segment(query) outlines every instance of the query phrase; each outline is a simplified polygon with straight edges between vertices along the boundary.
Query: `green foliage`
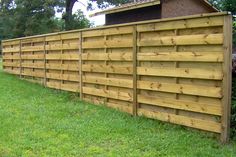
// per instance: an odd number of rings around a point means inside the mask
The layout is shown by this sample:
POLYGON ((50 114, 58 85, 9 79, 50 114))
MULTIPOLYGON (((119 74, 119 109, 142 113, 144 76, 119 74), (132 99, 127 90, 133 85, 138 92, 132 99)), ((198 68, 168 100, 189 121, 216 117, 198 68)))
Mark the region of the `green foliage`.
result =
POLYGON ((236 0, 209 0, 210 3, 214 5, 214 6, 220 10, 224 11, 228 11, 231 12, 234 18, 233 17, 234 22, 233 29, 233 42, 236 47, 236 0))
POLYGON ((236 144, 234 141, 231 145, 225 146, 221 145, 217 140, 195 130, 185 129, 179 126, 172 125, 141 117, 134 117, 105 107, 92 105, 79 100, 77 95, 51 90, 43 87, 39 85, 20 80, 16 77, 4 73, 0 70, 0 126, 0 156, 10 157, 21 156, 29 157, 48 156, 52 157, 57 156, 120 156, 151 157, 155 156, 166 157, 166 156, 173 157, 178 156, 183 157, 190 156, 208 157, 212 156, 217 157, 228 156, 236 156, 236 144))
POLYGON ((68 21, 66 30, 80 29, 84 28, 88 28, 92 26, 93 25, 86 17, 81 10, 79 10, 74 14, 73 14, 69 21, 68 21))
MULTIPOLYGON (((55 12, 62 12, 65 7, 65 0, 8 0, 1 0, 0 3, 0 40, 18 37, 48 33, 60 31, 65 30, 65 22, 61 19, 55 18, 55 12)), ((72 19, 70 22, 71 29, 76 29, 88 27, 92 24, 86 18, 80 10, 74 15, 73 14, 72 19)))
POLYGON ((233 77, 232 84, 232 103, 231 118, 231 136, 235 141, 236 139, 236 77, 233 77))

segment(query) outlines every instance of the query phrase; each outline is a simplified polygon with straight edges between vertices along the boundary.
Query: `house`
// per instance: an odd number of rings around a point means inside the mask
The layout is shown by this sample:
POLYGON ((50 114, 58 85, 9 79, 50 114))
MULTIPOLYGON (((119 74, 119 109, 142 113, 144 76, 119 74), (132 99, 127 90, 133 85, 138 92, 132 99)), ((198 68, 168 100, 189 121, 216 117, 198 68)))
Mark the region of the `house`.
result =
POLYGON ((207 0, 139 0, 139 1, 122 5, 109 9, 101 11, 91 15, 90 16, 105 15, 106 20, 105 21, 105 25, 109 25, 125 23, 149 20, 167 18, 183 16, 190 15, 206 13, 218 12, 218 10, 211 5, 207 0))

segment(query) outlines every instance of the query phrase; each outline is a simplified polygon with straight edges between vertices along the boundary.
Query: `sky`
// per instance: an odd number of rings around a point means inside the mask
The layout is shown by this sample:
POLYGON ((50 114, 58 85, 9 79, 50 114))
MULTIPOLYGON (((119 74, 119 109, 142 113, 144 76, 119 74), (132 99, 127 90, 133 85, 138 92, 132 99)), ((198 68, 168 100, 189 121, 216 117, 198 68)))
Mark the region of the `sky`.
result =
MULTIPOLYGON (((87 1, 89 0, 78 0, 78 2, 76 2, 73 8, 73 13, 74 13, 79 9, 81 9, 84 13, 87 18, 92 22, 93 22, 95 26, 97 26, 104 25, 105 23, 105 16, 103 15, 98 16, 94 17, 89 17, 89 15, 95 12, 97 12, 101 10, 97 8, 95 2, 93 7, 96 8, 92 11, 87 11, 87 1)), ((61 14, 59 13, 56 14, 57 17, 61 17, 61 14)))

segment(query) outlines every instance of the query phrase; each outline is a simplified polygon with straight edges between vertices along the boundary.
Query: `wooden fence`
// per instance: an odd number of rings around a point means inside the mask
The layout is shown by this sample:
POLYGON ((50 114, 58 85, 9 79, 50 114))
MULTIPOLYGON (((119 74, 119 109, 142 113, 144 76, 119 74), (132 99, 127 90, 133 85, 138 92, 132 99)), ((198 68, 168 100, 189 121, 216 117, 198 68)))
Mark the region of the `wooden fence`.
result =
POLYGON ((108 106, 134 115, 143 116, 220 134, 222 143, 228 141, 229 137, 229 132, 231 97, 231 68, 232 16, 226 13, 215 13, 177 18, 157 20, 102 27, 91 29, 78 30, 9 40, 3 41, 3 67, 6 72, 18 75, 22 78, 31 78, 38 80, 47 87, 74 92, 80 93, 81 99, 92 102, 96 104, 104 104, 108 106))

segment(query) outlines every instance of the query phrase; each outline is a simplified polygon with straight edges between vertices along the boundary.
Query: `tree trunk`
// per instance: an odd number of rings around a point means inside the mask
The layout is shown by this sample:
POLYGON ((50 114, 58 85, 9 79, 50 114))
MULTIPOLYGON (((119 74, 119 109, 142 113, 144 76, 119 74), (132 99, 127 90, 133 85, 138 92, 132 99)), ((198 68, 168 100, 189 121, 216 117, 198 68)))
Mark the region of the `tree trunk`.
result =
POLYGON ((74 5, 77 0, 66 0, 66 13, 64 17, 65 23, 65 28, 66 30, 70 30, 70 24, 72 20, 72 10, 74 5))

